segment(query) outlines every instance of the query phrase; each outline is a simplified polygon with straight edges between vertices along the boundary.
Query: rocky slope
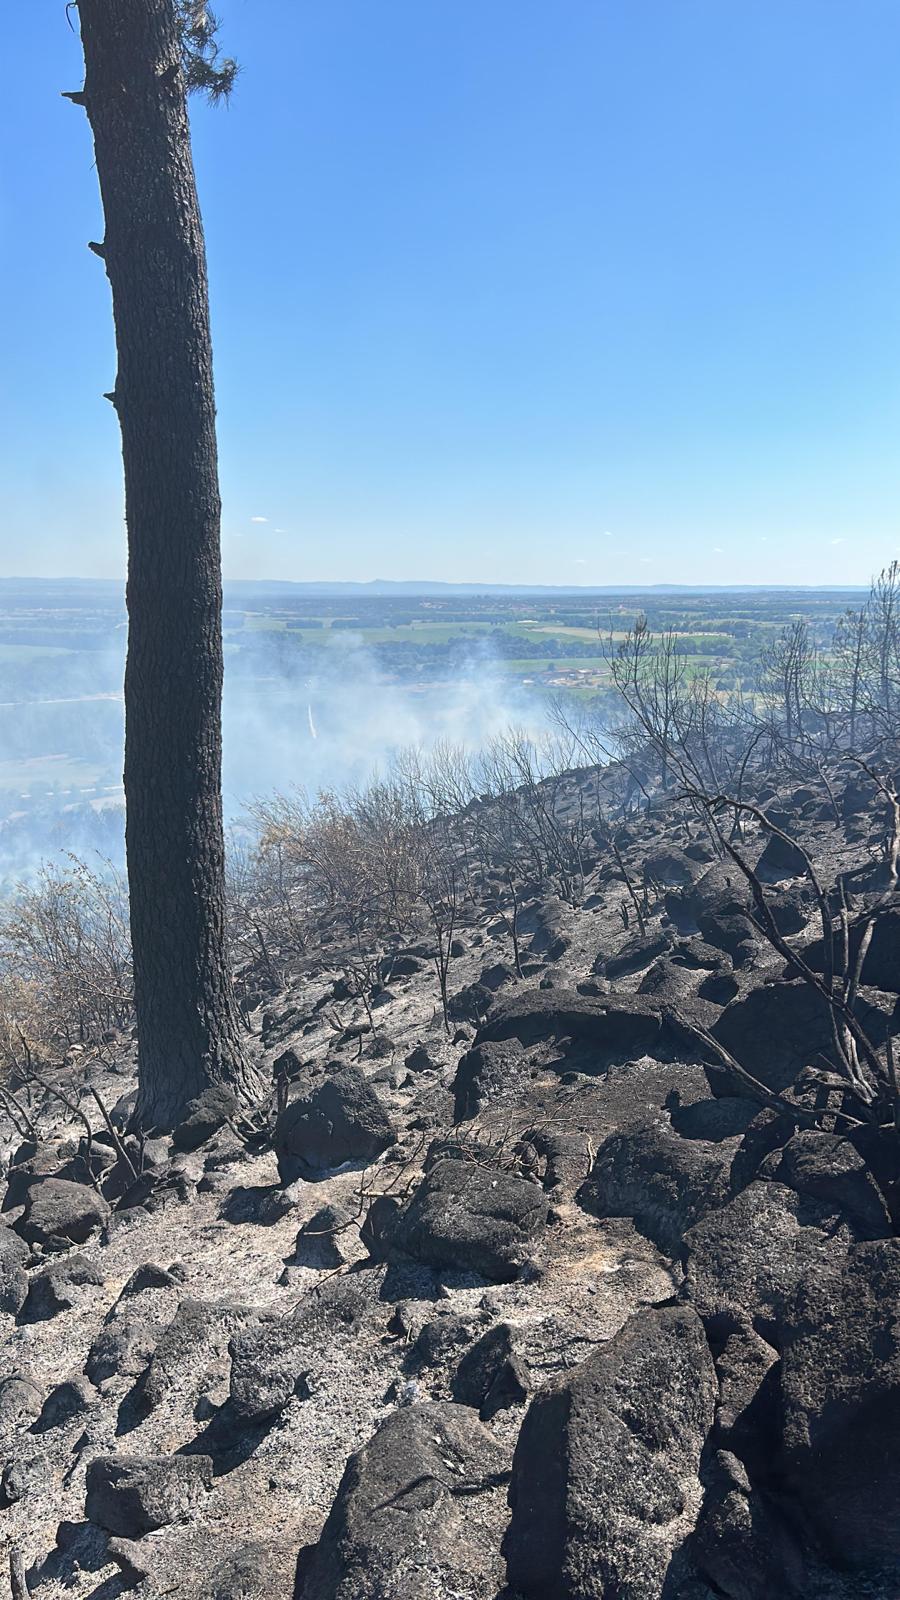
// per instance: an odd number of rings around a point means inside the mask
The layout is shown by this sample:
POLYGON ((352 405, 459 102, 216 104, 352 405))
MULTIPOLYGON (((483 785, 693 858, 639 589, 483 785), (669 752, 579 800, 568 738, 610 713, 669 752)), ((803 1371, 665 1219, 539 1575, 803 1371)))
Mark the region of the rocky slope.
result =
MULTIPOLYGON (((841 1098, 820 1082, 801 1103, 820 1116, 763 1104, 703 1043, 708 1032, 769 1091, 791 1090, 830 1040, 830 1020, 814 991, 794 978, 752 919, 746 883, 679 802, 631 822, 622 849, 636 884, 648 883, 645 934, 637 932, 618 869, 599 845, 577 907, 536 886, 522 897, 518 978, 506 922, 478 907, 453 946, 448 1036, 426 946, 400 949, 370 1002, 375 1033, 337 966, 314 964, 253 1012, 252 1050, 285 1089, 281 1113, 261 1128, 213 1096, 171 1139, 124 1140, 138 1177, 125 1168, 91 1099, 92 1149, 57 1100, 37 1107, 38 1143, 6 1130, 7 1184, 0 1244, 0 1518, 34 1596, 105 1600, 129 1592, 219 1600, 517 1600, 768 1600, 774 1596, 832 1600, 900 1594, 900 1245, 893 1228, 896 1174, 833 1114, 841 1098)), ((844 872, 851 911, 877 894, 881 820, 871 794, 836 807, 815 786, 774 797, 827 879, 844 872)), ((783 935, 814 962, 821 925, 791 853, 751 828, 747 840, 783 935)), ((886 902, 866 957, 858 1006, 873 1039, 893 1032, 900 981, 900 911, 886 902)), ((90 1078, 124 1129, 135 1072, 130 1046, 90 1078)))

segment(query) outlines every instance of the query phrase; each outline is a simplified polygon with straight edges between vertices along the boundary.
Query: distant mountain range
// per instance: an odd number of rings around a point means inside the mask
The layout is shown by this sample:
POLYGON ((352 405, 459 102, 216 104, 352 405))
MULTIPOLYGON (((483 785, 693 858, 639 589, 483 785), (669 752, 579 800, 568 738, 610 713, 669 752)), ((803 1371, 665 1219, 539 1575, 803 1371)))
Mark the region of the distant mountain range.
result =
MULTIPOLYGON (((864 593, 866 585, 717 584, 713 585, 674 584, 556 585, 500 584, 378 579, 367 582, 341 581, 303 582, 273 579, 232 579, 225 582, 226 596, 235 599, 273 595, 323 597, 471 597, 480 595, 517 596, 642 594, 789 593, 864 593)), ((111 595, 123 593, 124 580, 64 577, 56 578, 24 578, 0 578, 0 598, 20 599, 25 592, 57 593, 73 589, 111 595)))

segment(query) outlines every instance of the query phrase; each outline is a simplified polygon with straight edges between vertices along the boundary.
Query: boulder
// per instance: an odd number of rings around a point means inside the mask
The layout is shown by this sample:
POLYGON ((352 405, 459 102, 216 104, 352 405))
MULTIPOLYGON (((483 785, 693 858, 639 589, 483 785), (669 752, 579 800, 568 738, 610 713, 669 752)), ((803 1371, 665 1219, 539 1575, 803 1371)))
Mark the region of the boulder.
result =
POLYGON ((703 1444, 712 1422, 716 1393, 715 1372, 701 1321, 689 1307, 666 1307, 639 1313, 584 1363, 542 1389, 529 1406, 516 1446, 510 1495, 512 1517, 504 1543, 510 1588, 531 1600, 660 1600, 673 1556, 693 1528, 702 1499, 699 1469, 703 1444))
MULTIPOLYGON (((801 850, 788 838, 784 839, 771 832, 756 865, 756 873, 762 883, 778 883, 806 874, 806 863, 801 850)), ((787 825, 785 821, 779 820, 777 825, 786 831, 787 825)))
POLYGON ((487 1015, 491 1008, 494 991, 478 981, 464 986, 449 997, 447 1014, 449 1019, 454 1022, 479 1024, 487 1015))
POLYGON ((384 1261, 389 1254, 392 1238, 401 1213, 401 1205, 399 1200, 394 1194, 381 1194, 374 1197, 368 1208, 360 1229, 360 1241, 373 1261, 384 1261))
POLYGON ((900 1413, 900 1238, 859 1243, 843 1257, 823 1262, 805 1275, 794 1301, 781 1318, 782 1358, 780 1373, 783 1432, 780 1468, 788 1492, 797 1500, 838 1566, 864 1569, 900 1559, 900 1457, 897 1450, 900 1413))
POLYGON ((25 1373, 15 1371, 0 1379, 0 1438, 4 1438, 17 1427, 31 1424, 40 1413, 42 1402, 42 1391, 25 1373))
POLYGON ((224 1358, 230 1336, 254 1315, 244 1306, 211 1303, 188 1297, 179 1304, 173 1317, 160 1334, 149 1362, 141 1378, 136 1397, 143 1411, 154 1411, 173 1390, 183 1388, 187 1377, 200 1366, 209 1367, 216 1357, 224 1358))
MULTIPOLYGON (((432 1367, 458 1359, 461 1352, 471 1345, 477 1334, 478 1325, 472 1317, 453 1313, 447 1305, 436 1307, 436 1314, 421 1325, 415 1340, 415 1351, 425 1365, 432 1367)), ((471 1403, 463 1399, 460 1403, 471 1403)))
POLYGON ((455 1099, 454 1118, 458 1123, 476 1116, 487 1107, 517 1103, 522 1097, 525 1087, 534 1070, 520 1042, 514 1038, 503 1040, 478 1042, 460 1058, 453 1085, 455 1099))
POLYGON ((111 1211, 105 1199, 92 1188, 60 1179, 48 1178, 28 1188, 23 1215, 16 1225, 17 1232, 31 1245, 39 1244, 48 1249, 63 1250, 74 1244, 82 1244, 106 1223, 111 1211))
POLYGON ((694 1042, 667 1009, 644 996, 611 994, 603 997, 581 995, 572 989, 521 989, 495 1007, 487 1024, 479 1032, 478 1044, 489 1041, 517 1039, 527 1048, 539 1042, 566 1041, 564 1060, 559 1063, 560 1070, 575 1064, 585 1072, 601 1074, 612 1065, 636 1060, 646 1055, 663 1059, 684 1057, 685 1048, 694 1042))
POLYGON ((236 1416, 248 1422, 264 1422, 278 1415, 295 1395, 304 1396, 309 1393, 311 1381, 337 1343, 345 1344, 349 1361, 368 1305, 367 1293, 348 1278, 337 1277, 305 1297, 290 1317, 260 1322, 242 1330, 231 1340, 230 1400, 236 1416))
POLYGON ((683 1292, 704 1318, 727 1329, 751 1324, 764 1337, 773 1333, 806 1272, 841 1257, 854 1236, 824 1205, 802 1198, 781 1183, 755 1180, 726 1205, 707 1215, 686 1232, 684 1242, 685 1276, 683 1292))
POLYGON ((508 1457, 469 1408, 447 1402, 408 1406, 389 1415, 368 1443, 349 1459, 333 1505, 315 1549, 299 1574, 297 1592, 305 1600, 361 1600, 362 1596, 378 1596, 378 1600, 435 1600, 436 1596, 454 1596, 461 1600, 488 1600, 498 1592, 497 1553, 505 1511, 503 1488, 508 1478, 508 1457))
POLYGON ((476 1273, 492 1281, 512 1281, 530 1257, 537 1238, 547 1221, 548 1201, 539 1185, 491 1166, 463 1159, 448 1158, 438 1161, 424 1179, 399 1218, 393 1237, 393 1248, 429 1266, 476 1273))
POLYGON ((115 1535, 134 1538, 181 1520, 197 1509, 212 1485, 213 1469, 211 1458, 201 1455, 155 1455, 143 1456, 110 1455, 95 1457, 87 1467, 85 1514, 87 1519, 115 1535))
POLYGON ((185 1276, 184 1268, 176 1262, 171 1269, 166 1269, 153 1262, 145 1262, 136 1268, 123 1286, 119 1296, 120 1301, 151 1290, 164 1289, 174 1289, 179 1287, 185 1276))
POLYGON ((571 945, 572 910, 555 896, 547 896, 541 900, 520 907, 517 921, 518 933, 521 938, 530 936, 530 951, 534 954, 543 956, 549 961, 559 960, 571 945))
POLYGON ((100 1385, 114 1378, 134 1378, 143 1373, 152 1356, 157 1340, 157 1329, 151 1322, 136 1311, 115 1314, 99 1331, 92 1342, 85 1363, 84 1372, 93 1384, 100 1385))
POLYGON ((202 1593, 202 1600, 249 1600, 252 1595, 263 1595, 268 1600, 293 1600, 297 1560, 289 1540, 253 1540, 230 1552, 217 1564, 202 1593))
POLYGON ((610 1135, 598 1149, 591 1174, 577 1195, 580 1202, 594 1214, 603 1217, 631 1217, 640 1230, 668 1255, 677 1254, 685 1231, 709 1211, 725 1203, 729 1196, 730 1165, 738 1141, 733 1139, 715 1143, 699 1138, 684 1138, 674 1131, 669 1115, 660 1111, 656 1116, 637 1122, 610 1135))
POLYGON ((720 1450, 707 1471, 708 1487, 701 1514, 689 1551, 697 1569, 726 1600, 801 1600, 808 1595, 806 1564, 798 1541, 772 1497, 753 1487, 742 1463, 733 1455, 720 1450))
POLYGON ((81 1421, 97 1408, 99 1401, 97 1392, 85 1376, 76 1375, 56 1385, 49 1393, 33 1426, 32 1432, 43 1433, 64 1426, 75 1420, 81 1421))
POLYGON ((762 1174, 785 1184, 801 1196, 819 1202, 849 1220, 859 1238, 884 1238, 893 1232, 885 1201, 863 1156, 849 1138, 814 1129, 802 1129, 766 1160, 762 1174))
POLYGON ((295 1263, 318 1270, 337 1268, 349 1259, 347 1249, 348 1244, 356 1235, 353 1215, 344 1207, 333 1202, 320 1207, 301 1227, 297 1235, 295 1249, 295 1263))
POLYGON ((221 1127, 240 1114, 240 1104, 235 1096, 228 1090, 218 1086, 211 1086, 186 1105, 184 1115, 172 1133, 172 1146, 176 1151, 187 1152, 197 1149, 215 1135, 221 1127))
POLYGON ((644 857, 643 868, 643 878, 645 882, 667 889, 690 887, 702 873, 698 862, 687 855, 683 849, 673 845, 663 845, 652 850, 644 857))
POLYGON ((24 1304, 28 1290, 28 1278, 24 1269, 30 1253, 28 1247, 20 1237, 6 1226, 0 1226, 0 1311, 16 1315, 24 1304))
MULTIPOLYGON (((878 913, 875 918, 868 948, 862 965, 861 980, 863 984, 888 993, 900 994, 900 908, 893 906, 878 913)), ((862 938, 869 919, 865 917, 850 924, 850 959, 854 965, 858 955, 862 938)), ((815 970, 824 971, 823 941, 820 937, 805 948, 804 957, 815 970)), ((836 953, 840 950, 840 929, 835 927, 836 953)))
MULTIPOLYGON (((805 981, 778 981, 760 984, 728 1004, 711 1030, 718 1040, 742 1066, 768 1087, 779 1092, 791 1086, 801 1071, 821 1054, 828 1057, 832 1049, 832 1033, 828 1007, 823 997, 805 981)), ((888 1021, 887 1014, 865 1000, 860 1000, 857 1010, 861 1022, 876 1044, 884 1038, 888 1021)))
POLYGON ((716 1444, 740 1458, 754 1474, 764 1472, 769 1468, 776 1445, 779 1419, 777 1402, 778 1356, 774 1348, 753 1330, 749 1323, 729 1333, 715 1361, 720 1390, 716 1411, 714 1437, 716 1444))
POLYGON ((527 1398, 530 1386, 527 1362, 516 1352, 514 1331, 508 1323, 499 1323, 483 1335, 464 1355, 457 1368, 450 1385, 454 1400, 478 1410, 482 1421, 487 1422, 499 1411, 523 1403, 527 1398))
POLYGON ((371 1163, 397 1140, 394 1128, 378 1097, 358 1068, 350 1066, 333 1071, 319 1083, 306 1085, 277 1117, 274 1141, 281 1183, 286 1186, 301 1178, 311 1182, 325 1177, 330 1171, 347 1163, 371 1163))
POLYGON ((11 1157, 7 1173, 7 1182, 2 1204, 2 1212, 15 1209, 24 1204, 31 1185, 58 1174, 62 1159, 57 1148, 46 1145, 38 1145, 30 1139, 18 1147, 11 1157))
POLYGON ((763 944, 763 937, 758 927, 747 912, 739 910, 711 910, 701 912, 698 919, 701 933, 706 941, 726 953, 730 957, 735 968, 746 966, 757 957, 763 944))
POLYGON ((631 939, 614 954, 607 956, 602 953, 595 960, 592 970, 607 977, 611 984, 620 978, 646 969, 654 961, 668 952, 673 942, 673 937, 666 929, 657 929, 649 933, 631 939))
POLYGON ((738 1193, 757 1177, 771 1153, 783 1147, 796 1131, 796 1121, 789 1114, 769 1108, 758 1109, 748 1124, 732 1163, 731 1184, 734 1192, 738 1193))
POLYGON ((76 1254, 42 1269, 31 1277, 27 1297, 20 1313, 21 1321, 28 1323, 47 1320, 73 1307, 79 1298, 79 1291, 88 1286, 101 1286, 104 1281, 102 1273, 82 1255, 76 1254))

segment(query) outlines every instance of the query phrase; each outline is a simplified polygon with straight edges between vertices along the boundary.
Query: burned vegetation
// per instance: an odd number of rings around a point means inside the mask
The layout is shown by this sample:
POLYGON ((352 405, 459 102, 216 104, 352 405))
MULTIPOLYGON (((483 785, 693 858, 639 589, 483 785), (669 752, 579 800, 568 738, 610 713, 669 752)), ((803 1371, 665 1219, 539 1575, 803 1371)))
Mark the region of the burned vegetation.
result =
POLYGON ((137 1106, 127 933, 113 886, 73 869, 35 885, 6 918, 2 1111, 7 1161, 1 1267, 5 1375, 0 1385, 1 1493, 18 1594, 172 1594, 213 1600, 432 1596, 748 1600, 896 1595, 900 1572, 894 1437, 900 1401, 900 1218, 898 656, 883 584, 846 635, 865 645, 821 660, 791 631, 774 647, 760 693, 739 708, 682 671, 676 648, 639 628, 615 649, 621 717, 602 729, 560 707, 558 736, 542 748, 512 733, 475 756, 447 747, 400 758, 389 775, 350 794, 262 801, 229 870, 229 939, 244 1052, 265 1088, 255 1098, 209 1089, 171 1126, 142 1124, 137 1106))

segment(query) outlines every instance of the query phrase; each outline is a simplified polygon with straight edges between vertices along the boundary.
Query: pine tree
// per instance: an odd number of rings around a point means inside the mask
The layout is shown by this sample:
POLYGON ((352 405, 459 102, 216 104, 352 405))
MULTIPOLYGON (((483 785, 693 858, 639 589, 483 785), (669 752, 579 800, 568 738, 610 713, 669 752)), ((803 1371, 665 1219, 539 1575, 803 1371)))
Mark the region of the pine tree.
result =
POLYGON ((104 261, 112 292, 118 366, 111 399, 121 428, 128 541, 125 785, 127 857, 139 1060, 138 1120, 144 1128, 171 1128, 190 1100, 210 1086, 224 1086, 246 1100, 258 1091, 256 1075, 245 1059, 226 959, 221 762, 222 675, 220 509, 205 247, 192 160, 187 94, 197 88, 215 99, 230 91, 237 67, 218 55, 215 18, 196 0, 77 0, 86 76, 84 88, 68 97, 85 108, 91 128, 105 221, 104 243, 90 246, 104 261))

